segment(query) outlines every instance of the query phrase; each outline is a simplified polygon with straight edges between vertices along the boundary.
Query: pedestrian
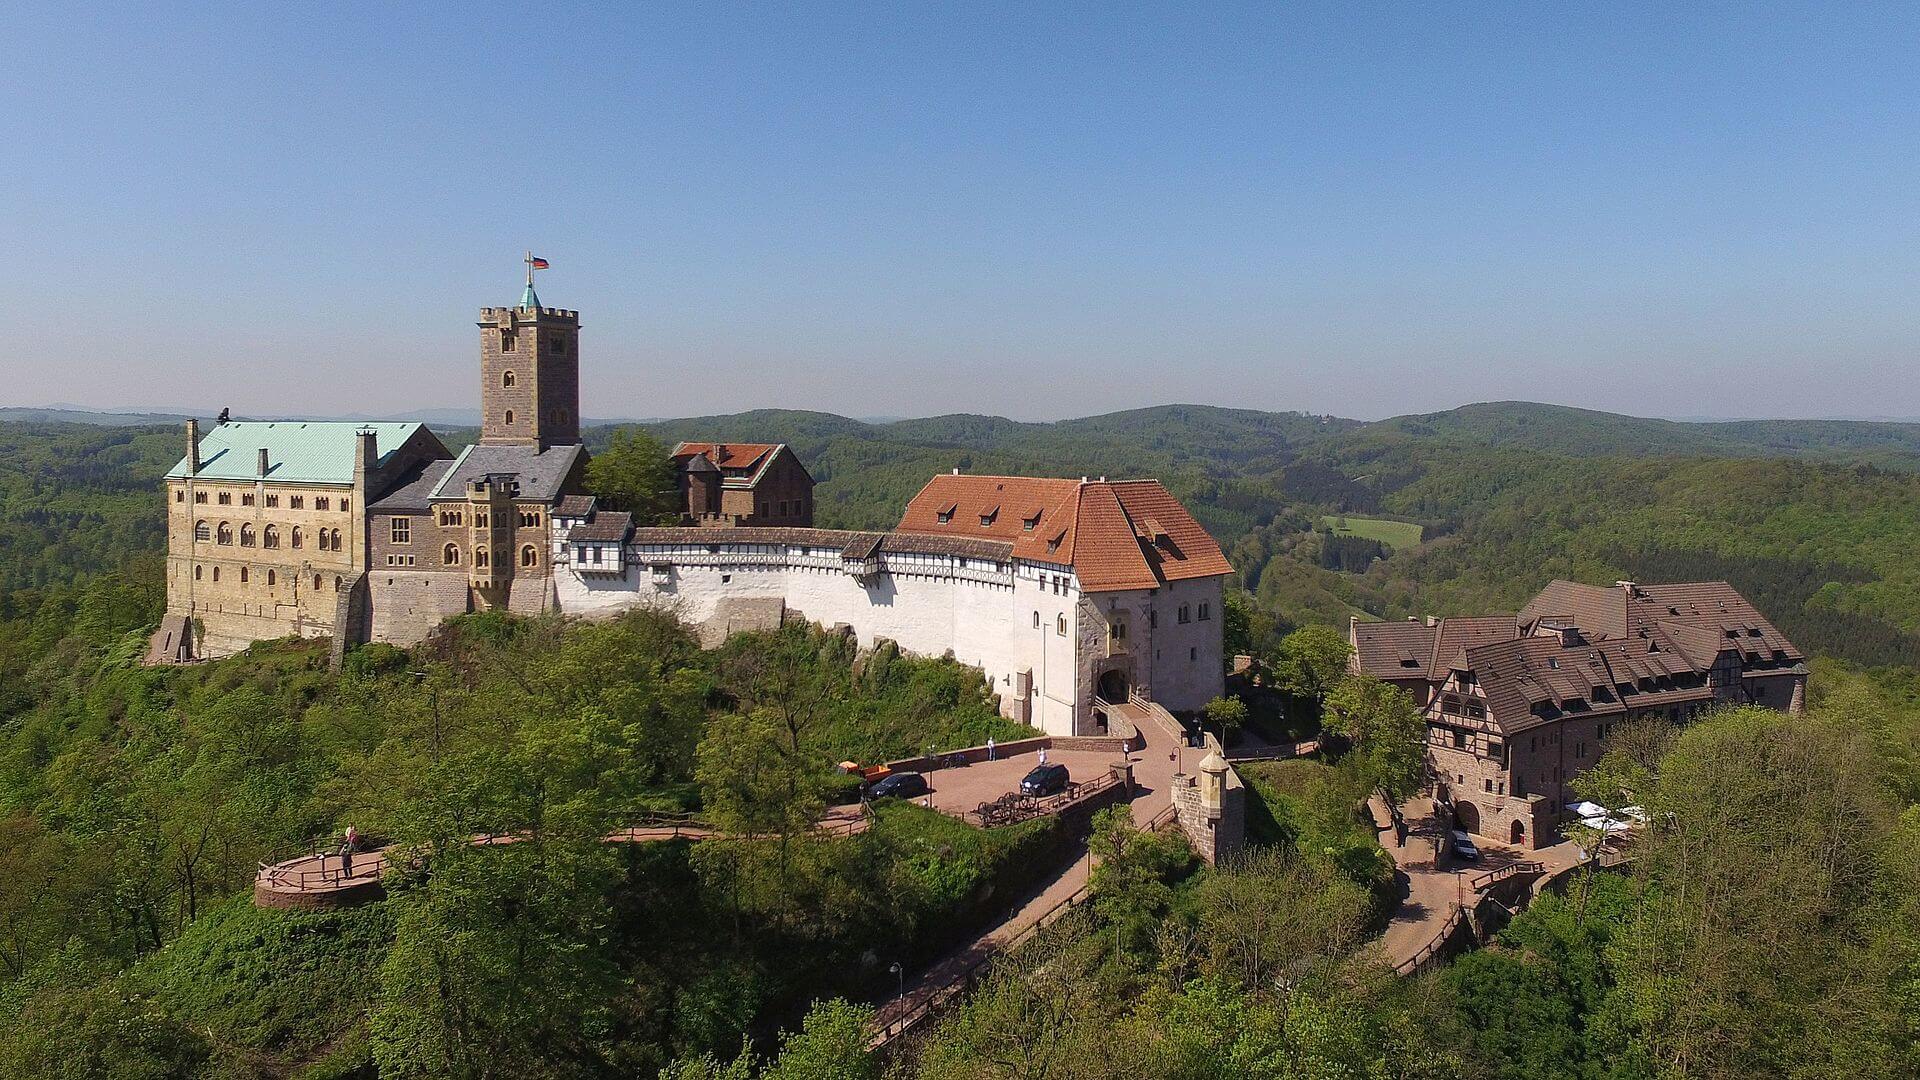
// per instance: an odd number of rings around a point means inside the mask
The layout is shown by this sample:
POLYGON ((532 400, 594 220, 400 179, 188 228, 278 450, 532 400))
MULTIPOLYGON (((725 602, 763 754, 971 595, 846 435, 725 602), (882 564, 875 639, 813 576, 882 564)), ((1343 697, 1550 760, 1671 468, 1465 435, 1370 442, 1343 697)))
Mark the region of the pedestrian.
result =
POLYGON ((1043 747, 1039 750, 1038 757, 1038 764, 1044 767, 1047 763, 1047 749, 1043 747))
POLYGON ((993 737, 989 736, 986 744, 987 754, 987 759, 990 761, 996 760, 996 743, 993 737))
POLYGON ((352 849, 357 850, 359 846, 359 835, 356 829, 351 823, 345 831, 344 839, 346 844, 352 849))
POLYGON ((353 872, 352 868, 353 850, 352 842, 343 840, 340 850, 340 855, 343 879, 351 879, 353 872))

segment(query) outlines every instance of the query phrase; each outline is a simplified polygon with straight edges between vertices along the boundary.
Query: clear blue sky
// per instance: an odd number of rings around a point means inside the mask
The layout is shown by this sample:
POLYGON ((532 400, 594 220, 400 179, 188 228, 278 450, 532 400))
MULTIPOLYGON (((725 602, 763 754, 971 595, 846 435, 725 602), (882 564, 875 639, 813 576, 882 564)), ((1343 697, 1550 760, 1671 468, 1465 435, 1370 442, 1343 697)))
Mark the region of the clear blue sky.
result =
POLYGON ((1911 5, 1315 5, 1104 7, 843 5, 775 12, 762 5, 505 5, 451 16, 451 5, 142 5, 10 9, 0 85, 0 229, 9 249, 1 402, 230 406, 243 413, 389 412, 477 403, 475 308, 516 298, 523 248, 551 259, 542 299, 583 311, 588 415, 681 415, 780 405, 873 416, 986 411, 1035 420, 1182 400, 1369 417, 1519 397, 1654 415, 1920 415, 1920 19, 1911 5))

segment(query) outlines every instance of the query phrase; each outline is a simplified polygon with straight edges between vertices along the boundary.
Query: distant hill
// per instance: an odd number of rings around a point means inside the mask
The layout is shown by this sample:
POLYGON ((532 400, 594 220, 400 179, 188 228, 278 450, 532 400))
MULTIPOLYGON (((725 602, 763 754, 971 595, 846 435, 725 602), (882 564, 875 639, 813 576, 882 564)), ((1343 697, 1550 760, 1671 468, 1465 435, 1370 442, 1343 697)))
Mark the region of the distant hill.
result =
POLYGON ((1720 455, 1751 456, 1790 456, 1832 452, 1920 454, 1920 423, 1877 421, 1785 419, 1730 421, 1679 421, 1645 418, 1549 404, 1508 401, 1472 404, 1436 413, 1401 416, 1361 426, 1355 434, 1364 439, 1389 440, 1402 437, 1461 444, 1523 448, 1573 456, 1720 455))

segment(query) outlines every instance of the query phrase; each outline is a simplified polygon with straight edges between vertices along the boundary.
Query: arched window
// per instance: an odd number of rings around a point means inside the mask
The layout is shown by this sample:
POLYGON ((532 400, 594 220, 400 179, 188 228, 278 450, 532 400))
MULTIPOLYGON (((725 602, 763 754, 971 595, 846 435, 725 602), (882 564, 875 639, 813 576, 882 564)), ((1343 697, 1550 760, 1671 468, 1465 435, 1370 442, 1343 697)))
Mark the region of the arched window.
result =
POLYGON ((202 520, 195 523, 195 540, 199 542, 205 542, 211 540, 211 528, 208 522, 202 520))
POLYGON ((303 534, 301 529, 296 526, 291 531, 289 541, 291 549, 300 549, 303 545, 303 534))
POLYGON ((197 564, 194 567, 194 580, 201 580, 202 576, 202 567, 197 564))
POLYGON ((256 533, 254 527, 250 524, 243 524, 240 529, 239 539, 240 546, 253 547, 256 542, 256 533))
POLYGON ((267 578, 266 582, 270 587, 276 585, 277 581, 277 575, 275 571, 270 568, 267 572, 267 578))
POLYGON ((262 547, 276 549, 280 546, 280 535, 276 526, 267 524, 262 533, 262 547))
POLYGON ((330 530, 331 547, 333 551, 338 551, 342 550, 341 543, 340 532, 337 528, 330 530))
POLYGON ((504 420, 507 425, 512 425, 515 421, 515 413, 511 410, 506 410, 504 414, 504 420))
POLYGON ((313 580, 313 588, 316 592, 322 588, 322 578, 320 574, 315 574, 313 580))
POLYGON ((516 377, 514 372, 510 370, 503 373, 502 380, 503 387, 510 388, 516 386, 516 377))
POLYGON ((245 566, 240 567, 240 581, 246 584, 249 580, 249 569, 245 566))
POLYGON ((220 567, 216 565, 212 568, 211 581, 218 582, 220 578, 220 567))
POLYGON ((459 549, 457 545, 453 543, 447 543, 443 549, 443 565, 457 565, 459 562, 459 549))
POLYGON ((533 545, 529 544, 522 547, 520 557, 520 565, 523 567, 532 567, 536 565, 537 561, 537 554, 536 549, 533 545))
POLYGON ((224 545, 231 545, 233 542, 233 530, 230 524, 223 522, 218 525, 216 532, 217 543, 224 545))
POLYGON ((337 592, 341 590, 344 582, 340 576, 336 575, 334 579, 334 590, 337 592))
POLYGON ((477 548, 474 555, 475 566, 481 568, 485 568, 489 566, 489 558, 487 549, 483 548, 477 548))

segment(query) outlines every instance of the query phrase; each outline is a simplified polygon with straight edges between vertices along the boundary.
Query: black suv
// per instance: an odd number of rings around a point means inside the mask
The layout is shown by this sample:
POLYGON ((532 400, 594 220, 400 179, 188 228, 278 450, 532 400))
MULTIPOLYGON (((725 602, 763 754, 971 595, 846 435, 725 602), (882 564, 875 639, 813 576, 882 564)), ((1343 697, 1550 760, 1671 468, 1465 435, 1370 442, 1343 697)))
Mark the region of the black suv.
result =
POLYGON ((1065 790, 1069 780, 1069 773, 1066 766, 1056 763, 1037 766, 1024 777, 1020 784, 1020 791, 1022 795, 1037 796, 1049 795, 1065 790))
POLYGON ((928 794, 929 787, 924 777, 917 772, 896 772, 882 779, 873 785, 869 792, 869 798, 885 798, 889 797, 912 798, 928 794))

